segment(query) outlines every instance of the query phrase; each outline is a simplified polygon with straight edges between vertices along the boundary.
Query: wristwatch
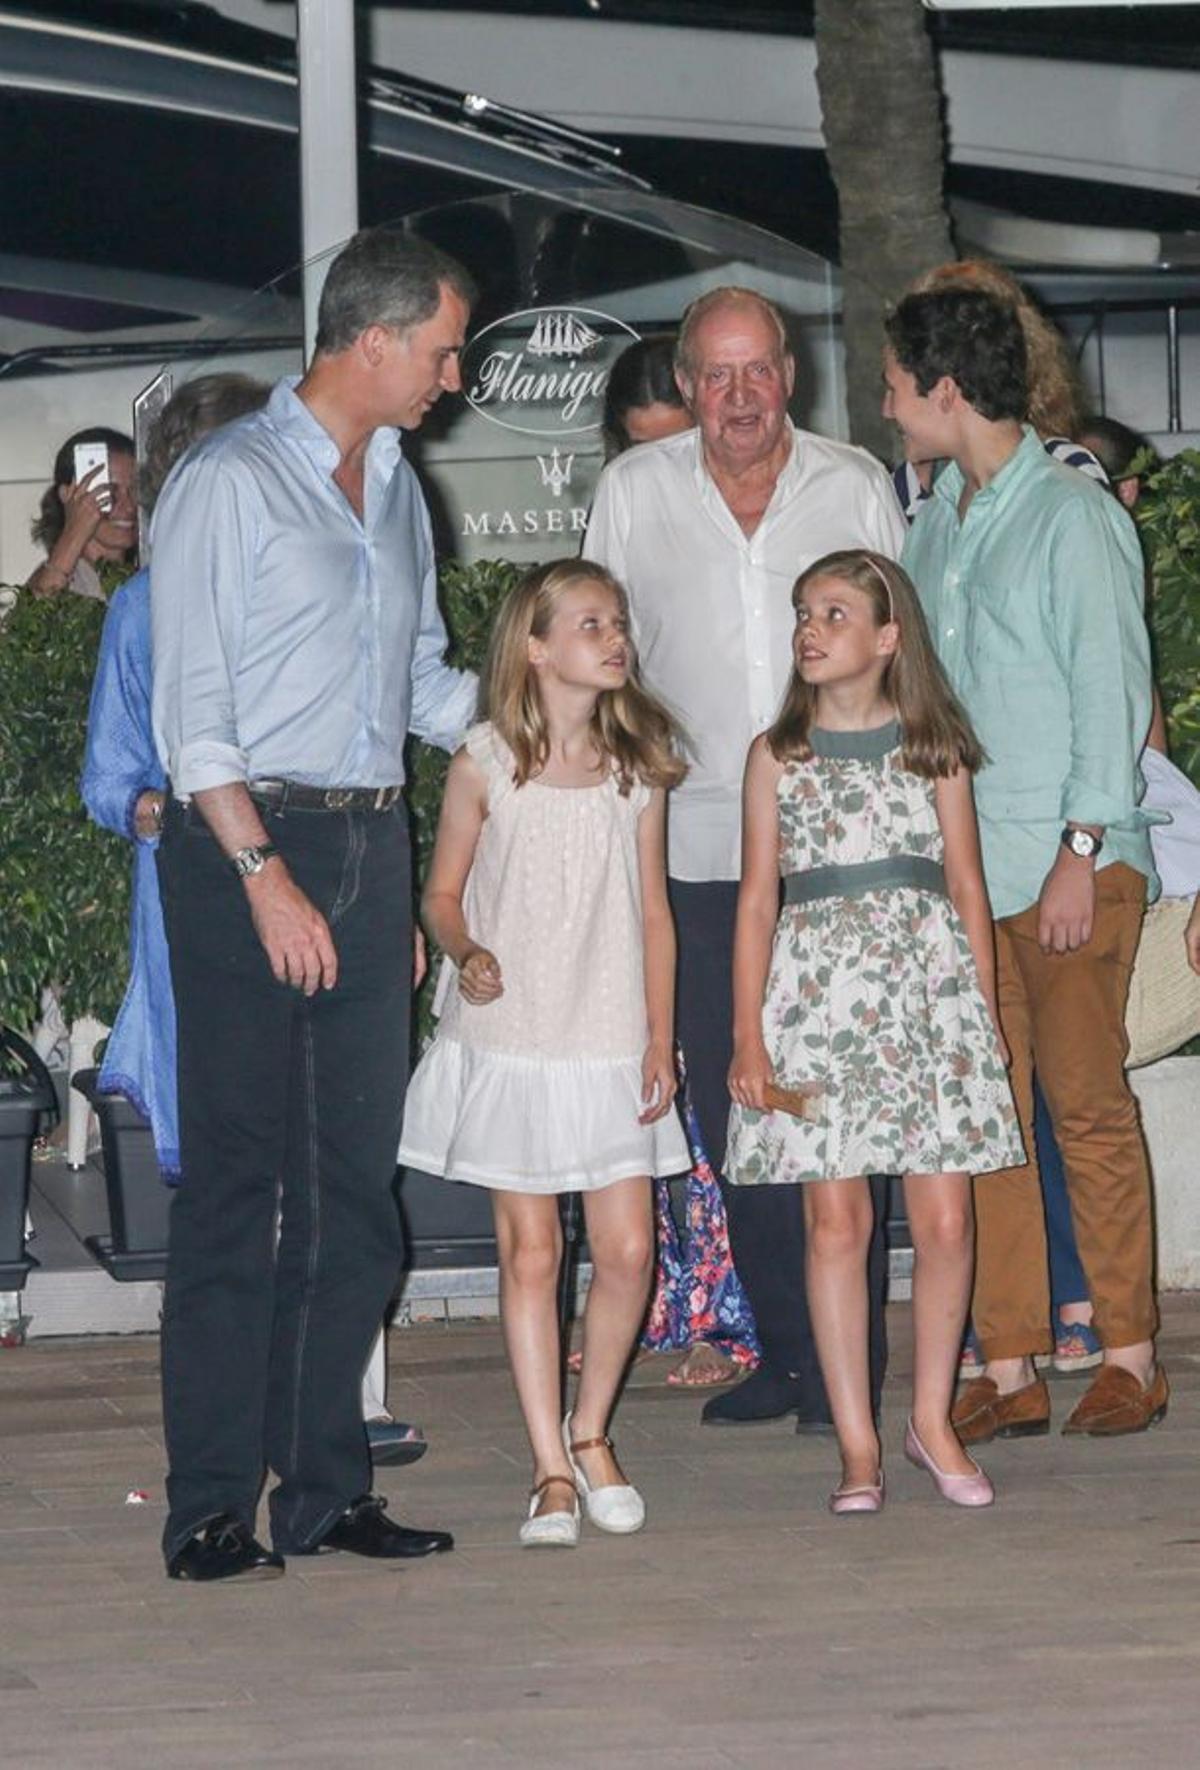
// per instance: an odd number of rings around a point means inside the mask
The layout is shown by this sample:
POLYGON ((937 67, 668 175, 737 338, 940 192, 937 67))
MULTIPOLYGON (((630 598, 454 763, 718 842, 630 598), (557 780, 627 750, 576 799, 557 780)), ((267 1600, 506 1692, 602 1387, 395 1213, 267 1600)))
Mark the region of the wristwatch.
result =
POLYGON ((261 872, 268 859, 277 855, 279 851, 274 845, 268 843, 260 845, 244 847, 229 857, 229 864, 238 878, 243 879, 256 875, 261 872))
POLYGON ((1098 855, 1103 845, 1103 838, 1081 828, 1068 827, 1062 831, 1060 840, 1063 846, 1079 858, 1093 858, 1098 855))

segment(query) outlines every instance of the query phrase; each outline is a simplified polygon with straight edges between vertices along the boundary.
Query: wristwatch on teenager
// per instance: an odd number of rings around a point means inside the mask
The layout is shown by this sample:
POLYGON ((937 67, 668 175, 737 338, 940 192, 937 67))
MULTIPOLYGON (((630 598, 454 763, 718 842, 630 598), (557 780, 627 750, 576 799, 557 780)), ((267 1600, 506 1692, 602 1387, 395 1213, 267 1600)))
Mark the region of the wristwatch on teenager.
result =
POLYGON ((1063 829, 1060 840, 1063 846, 1079 858, 1093 858, 1098 855, 1103 845, 1103 838, 1084 829, 1069 826, 1063 829))
POLYGON ((256 875, 261 872, 268 859, 278 854, 278 849, 271 843, 243 847, 228 858, 230 865, 238 878, 243 879, 256 875))

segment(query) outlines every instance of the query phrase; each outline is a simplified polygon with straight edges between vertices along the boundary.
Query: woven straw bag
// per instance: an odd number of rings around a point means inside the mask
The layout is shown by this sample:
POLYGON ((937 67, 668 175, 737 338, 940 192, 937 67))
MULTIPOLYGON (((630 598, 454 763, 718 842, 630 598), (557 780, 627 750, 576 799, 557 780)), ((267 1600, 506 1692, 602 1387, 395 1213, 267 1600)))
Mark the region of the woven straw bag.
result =
POLYGON ((1129 1045, 1126 1068, 1137 1068, 1163 1058, 1200 1033, 1200 978, 1189 966, 1183 938, 1193 902, 1190 898, 1163 898, 1147 909, 1133 968, 1126 1011, 1126 1029, 1129 1045))

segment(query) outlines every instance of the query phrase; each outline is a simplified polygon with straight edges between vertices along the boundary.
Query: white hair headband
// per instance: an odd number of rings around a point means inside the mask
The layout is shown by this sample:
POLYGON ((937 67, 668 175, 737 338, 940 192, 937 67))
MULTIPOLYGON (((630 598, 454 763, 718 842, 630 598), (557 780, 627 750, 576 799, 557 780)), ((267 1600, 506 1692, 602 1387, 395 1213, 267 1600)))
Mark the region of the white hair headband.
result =
POLYGON ((864 552, 862 556, 864 560, 875 575, 883 585, 888 598, 888 622, 895 624, 895 619, 893 591, 889 579, 870 554, 864 552))

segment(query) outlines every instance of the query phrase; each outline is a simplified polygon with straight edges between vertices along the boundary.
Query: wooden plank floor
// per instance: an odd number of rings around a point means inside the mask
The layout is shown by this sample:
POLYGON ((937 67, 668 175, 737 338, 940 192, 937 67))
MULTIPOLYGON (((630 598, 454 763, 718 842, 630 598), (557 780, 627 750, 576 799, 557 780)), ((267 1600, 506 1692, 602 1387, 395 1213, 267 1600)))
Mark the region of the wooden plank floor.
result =
MULTIPOLYGON (((396 1514, 458 1531, 454 1555, 392 1569, 337 1556, 291 1564, 285 1580, 251 1587, 191 1588, 166 1582, 158 1555, 163 1465, 154 1338, 42 1340, 0 1354, 0 1763, 78 1770, 94 1767, 415 1766, 422 1770, 718 1770, 800 1765, 805 1770, 983 1770, 1027 1761, 1042 1770, 1193 1766, 1200 1718, 1200 1298, 1167 1298, 1163 1350, 1173 1385, 1171 1413, 1159 1431, 1109 1444, 1050 1438, 988 1447, 984 1459, 1001 1495, 993 1512, 966 1515, 945 1506, 899 1455, 909 1365, 908 1306, 891 1308, 894 1352, 885 1410, 890 1500, 881 1518, 832 1520, 823 1507, 835 1473, 832 1441, 797 1437, 785 1423, 744 1430, 701 1429, 696 1401, 665 1386, 665 1360, 639 1363, 614 1427, 623 1456, 650 1505, 647 1531, 624 1540, 587 1532, 575 1553, 522 1553, 514 1539, 529 1474, 495 1323, 408 1328, 391 1333, 392 1405, 427 1426, 433 1448, 415 1470, 380 1474, 396 1514)), ((1052 1397, 1060 1421, 1079 1389, 1059 1381, 1052 1397)))

